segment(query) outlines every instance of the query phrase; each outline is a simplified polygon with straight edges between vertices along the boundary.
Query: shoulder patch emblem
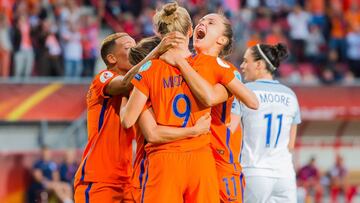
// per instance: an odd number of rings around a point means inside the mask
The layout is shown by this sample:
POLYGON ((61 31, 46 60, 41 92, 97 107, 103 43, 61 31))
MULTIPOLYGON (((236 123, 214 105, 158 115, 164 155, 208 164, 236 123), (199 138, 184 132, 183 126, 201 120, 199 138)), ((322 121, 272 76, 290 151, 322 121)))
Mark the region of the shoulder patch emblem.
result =
POLYGON ((216 59, 218 64, 222 67, 225 68, 230 68, 230 65, 223 61, 221 58, 217 57, 217 59, 216 59))
POLYGON ((139 70, 139 72, 142 72, 147 70, 151 67, 152 63, 151 61, 148 61, 144 64, 143 64, 139 70))
POLYGON ((233 72, 235 76, 238 80, 242 81, 242 78, 240 73, 236 70, 233 71, 235 72, 233 72))
POLYGON ((112 72, 108 71, 104 71, 100 76, 100 80, 103 84, 104 83, 109 79, 112 77, 113 77, 114 74, 112 72))
POLYGON ((138 73, 133 77, 137 80, 140 81, 142 78, 142 76, 138 73))

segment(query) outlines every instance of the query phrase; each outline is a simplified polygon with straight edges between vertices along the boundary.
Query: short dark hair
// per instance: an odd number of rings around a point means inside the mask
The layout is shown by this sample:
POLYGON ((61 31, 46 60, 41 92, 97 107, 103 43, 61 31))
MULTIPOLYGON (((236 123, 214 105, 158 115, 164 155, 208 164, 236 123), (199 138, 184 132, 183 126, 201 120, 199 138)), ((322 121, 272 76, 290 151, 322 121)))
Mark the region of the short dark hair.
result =
POLYGON ((110 54, 111 53, 113 48, 115 45, 115 40, 122 37, 129 36, 127 33, 122 32, 120 33, 115 33, 108 36, 102 41, 101 50, 100 49, 101 55, 101 56, 103 60, 106 65, 109 65, 109 63, 106 58, 108 54, 110 54))

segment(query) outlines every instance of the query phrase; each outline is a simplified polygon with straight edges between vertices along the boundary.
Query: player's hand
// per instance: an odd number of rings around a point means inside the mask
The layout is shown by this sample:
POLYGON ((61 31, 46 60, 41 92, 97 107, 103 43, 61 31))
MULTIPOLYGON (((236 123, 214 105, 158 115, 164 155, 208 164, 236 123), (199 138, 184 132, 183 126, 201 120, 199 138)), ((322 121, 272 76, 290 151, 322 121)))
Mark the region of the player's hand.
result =
POLYGON ((196 136, 207 133, 210 131, 211 119, 210 113, 206 113, 206 114, 199 118, 196 122, 195 126, 194 126, 196 134, 195 136, 196 136))
POLYGON ((178 46, 179 44, 184 43, 185 43, 186 39, 186 37, 182 34, 180 32, 174 31, 176 32, 171 32, 165 35, 158 46, 154 49, 157 51, 155 51, 157 56, 161 56, 164 53, 171 48, 174 48, 178 46))
POLYGON ((172 66, 176 67, 178 63, 178 62, 180 59, 178 55, 174 49, 169 49, 169 50, 162 54, 159 58, 160 59, 164 61, 172 66))

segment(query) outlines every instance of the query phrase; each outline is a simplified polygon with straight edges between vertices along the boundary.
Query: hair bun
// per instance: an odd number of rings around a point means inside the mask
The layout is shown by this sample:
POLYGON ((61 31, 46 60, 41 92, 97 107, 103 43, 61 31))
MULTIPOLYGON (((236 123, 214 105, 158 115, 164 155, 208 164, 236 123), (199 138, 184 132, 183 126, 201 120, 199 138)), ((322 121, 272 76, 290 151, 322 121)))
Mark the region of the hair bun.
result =
POLYGON ((172 2, 174 3, 171 3, 164 5, 163 9, 164 11, 165 16, 169 16, 173 14, 177 9, 178 8, 178 4, 176 2, 172 2))
POLYGON ((288 49, 286 45, 282 43, 279 43, 277 44, 273 47, 275 50, 277 58, 281 61, 287 58, 288 56, 288 49))

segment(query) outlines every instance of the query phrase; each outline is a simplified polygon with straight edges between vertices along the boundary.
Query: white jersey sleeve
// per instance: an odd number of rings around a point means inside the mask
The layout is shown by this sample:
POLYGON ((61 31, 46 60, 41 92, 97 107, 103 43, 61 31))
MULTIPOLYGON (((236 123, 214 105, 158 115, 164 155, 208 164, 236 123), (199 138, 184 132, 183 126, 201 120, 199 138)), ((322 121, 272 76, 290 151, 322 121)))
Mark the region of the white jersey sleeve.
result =
POLYGON ((241 107, 239 101, 235 98, 232 104, 231 113, 235 114, 236 115, 241 115, 241 109, 240 109, 241 107))
POLYGON ((296 95, 291 89, 281 84, 277 81, 271 80, 259 80, 255 82, 247 83, 246 86, 254 92, 258 99, 260 104, 258 110, 253 110, 240 103, 238 108, 241 116, 241 122, 243 134, 243 143, 240 161, 244 169, 245 175, 250 176, 286 177, 284 176, 294 175, 294 171, 292 161, 292 156, 288 149, 291 125, 301 123, 300 112, 296 95))

